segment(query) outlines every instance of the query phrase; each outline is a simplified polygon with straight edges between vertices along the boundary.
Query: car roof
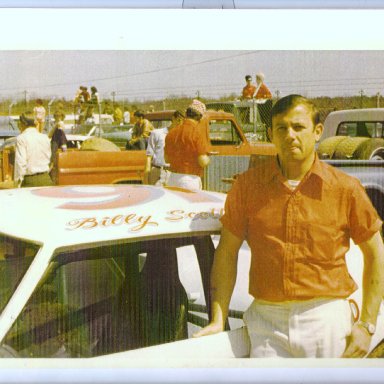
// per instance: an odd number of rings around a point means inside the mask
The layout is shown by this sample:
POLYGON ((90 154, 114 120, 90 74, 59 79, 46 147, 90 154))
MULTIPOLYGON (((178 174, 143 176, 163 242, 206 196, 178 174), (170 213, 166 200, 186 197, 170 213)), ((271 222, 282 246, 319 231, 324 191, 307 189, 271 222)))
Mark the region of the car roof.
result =
POLYGON ((218 232, 221 226, 219 219, 222 213, 225 198, 225 194, 205 191, 194 192, 177 188, 166 188, 143 185, 89 185, 85 186, 65 186, 13 189, 0 191, 0 199, 2 203, 0 207, 0 232, 8 235, 46 245, 55 249, 84 244, 98 244, 118 241, 127 242, 142 238, 146 239, 218 232))
POLYGON ((364 109, 355 109, 335 111, 329 113, 324 122, 324 132, 322 136, 322 140, 328 137, 334 136, 337 128, 340 123, 345 122, 356 122, 360 121, 371 122, 384 122, 384 108, 366 108, 364 109))

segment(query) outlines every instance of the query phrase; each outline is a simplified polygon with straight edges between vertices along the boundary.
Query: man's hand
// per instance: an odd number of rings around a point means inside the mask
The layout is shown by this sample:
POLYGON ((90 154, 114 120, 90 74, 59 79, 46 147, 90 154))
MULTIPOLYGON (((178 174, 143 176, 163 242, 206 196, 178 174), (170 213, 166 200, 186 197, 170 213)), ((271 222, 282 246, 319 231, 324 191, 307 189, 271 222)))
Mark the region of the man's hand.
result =
POLYGON ((223 327, 219 324, 214 323, 210 323, 205 327, 203 328, 199 331, 194 334, 193 335, 194 338, 196 338, 204 336, 212 335, 220 332, 223 331, 223 327))
POLYGON ((365 357, 368 352, 371 340, 371 336, 365 328, 355 323, 352 328, 351 334, 346 349, 341 357, 346 358, 360 358, 365 357))

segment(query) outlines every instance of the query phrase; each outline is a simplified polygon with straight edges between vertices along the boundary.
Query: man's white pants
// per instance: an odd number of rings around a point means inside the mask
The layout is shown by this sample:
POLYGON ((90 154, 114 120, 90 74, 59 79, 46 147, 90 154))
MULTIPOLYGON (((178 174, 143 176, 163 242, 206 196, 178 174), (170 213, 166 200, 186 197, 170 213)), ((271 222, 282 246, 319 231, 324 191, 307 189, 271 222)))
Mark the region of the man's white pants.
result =
POLYGON ((348 300, 340 299, 331 300, 327 299, 314 299, 305 301, 290 301, 277 303, 255 300, 244 314, 244 321, 247 327, 251 343, 251 350, 250 357, 330 357, 341 357, 346 347, 347 339, 350 334, 353 321, 352 312, 348 300))
POLYGON ((166 185, 192 190, 194 191, 203 189, 202 188, 202 182, 200 177, 196 175, 185 174, 170 172, 170 174, 166 185))

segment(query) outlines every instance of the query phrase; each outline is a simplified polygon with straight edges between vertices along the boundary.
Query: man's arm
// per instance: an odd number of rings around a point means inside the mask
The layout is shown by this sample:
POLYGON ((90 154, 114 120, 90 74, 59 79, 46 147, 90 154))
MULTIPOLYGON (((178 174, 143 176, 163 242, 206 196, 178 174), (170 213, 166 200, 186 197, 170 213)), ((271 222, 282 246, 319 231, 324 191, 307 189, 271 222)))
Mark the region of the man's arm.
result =
POLYGON ((199 337, 217 333, 224 330, 225 322, 228 315, 229 304, 233 291, 236 282, 238 253, 243 241, 223 227, 219 244, 215 252, 214 260, 211 275, 212 320, 208 325, 192 336, 199 337))
MULTIPOLYGON (((377 317, 380 306, 383 299, 384 287, 384 247, 380 232, 378 232, 368 240, 358 245, 364 256, 364 264, 362 294, 363 299, 362 304, 360 320, 374 324, 376 324, 377 317)), ((371 336, 366 329, 357 323, 352 326, 352 333, 348 345, 342 357, 364 357, 368 352, 371 340, 371 336)))
POLYGON ((25 144, 23 142, 19 137, 16 141, 15 156, 15 160, 14 181, 16 186, 19 187, 21 184, 26 173, 27 163, 27 157, 25 144))

